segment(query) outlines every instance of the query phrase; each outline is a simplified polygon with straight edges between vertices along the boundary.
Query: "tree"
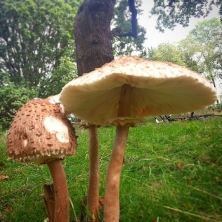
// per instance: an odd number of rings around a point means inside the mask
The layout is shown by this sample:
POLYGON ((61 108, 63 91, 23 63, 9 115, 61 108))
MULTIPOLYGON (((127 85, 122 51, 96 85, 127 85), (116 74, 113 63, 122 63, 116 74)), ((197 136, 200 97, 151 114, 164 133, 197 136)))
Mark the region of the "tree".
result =
POLYGON ((170 0, 166 1, 162 0, 154 0, 154 5, 152 9, 151 10, 151 14, 153 15, 157 15, 157 24, 156 28, 163 32, 166 28, 172 29, 178 24, 183 25, 181 26, 185 27, 189 25, 190 18, 194 17, 197 18, 204 17, 208 16, 208 15, 213 8, 213 6, 219 7, 219 13, 221 21, 222 21, 222 1, 220 0, 210 0, 212 1, 204 0, 195 1, 193 0, 184 0, 186 1, 178 0, 170 0))
MULTIPOLYGON (((73 33, 72 25, 76 10, 77 4, 71 0, 67 2, 58 0, 53 1, 19 0, 20 1, 8 0, 6 1, 0 0, 0 21, 1 25, 0 32, 0 42, 1 46, 0 51, 0 71, 4 73, 7 72, 11 81, 17 84, 25 81, 29 87, 35 87, 40 85, 42 79, 47 79, 49 75, 60 66, 60 60, 69 48, 72 47, 72 56, 74 59, 74 52, 73 41, 69 41, 72 39, 73 33)), ((39 95, 43 94, 39 91, 39 95)))
POLYGON ((182 40, 179 44, 182 50, 194 60, 195 60, 198 66, 199 72, 203 73, 212 83, 216 88, 216 79, 220 76, 218 75, 222 69, 221 60, 222 62, 222 38, 221 40, 222 32, 222 25, 218 19, 214 18, 212 19, 203 21, 198 23, 193 30, 192 29, 186 39, 182 40))
POLYGON ((167 62, 171 62, 182 66, 185 66, 185 62, 183 59, 182 51, 179 50, 175 45, 166 43, 163 43, 159 45, 155 48, 148 49, 148 53, 147 58, 150 60, 167 62))
POLYGON ((142 57, 146 58, 150 60, 166 62, 171 62, 175 64, 177 64, 181 66, 185 66, 190 69, 194 71, 198 72, 198 69, 196 61, 193 60, 192 57, 189 56, 187 52, 183 51, 178 45, 175 44, 164 43, 160 44, 155 48, 148 48, 146 52, 145 50, 142 57))
POLYGON ((8 126, 17 109, 24 103, 34 97, 45 97, 59 93, 65 83, 76 76, 75 53, 73 34, 73 20, 79 5, 78 1, 68 0, 69 1, 57 0, 53 1, 49 0, 45 1, 29 0, 0 0, 0 73, 1 85, 5 88, 0 90, 0 97, 4 99, 4 104, 1 108, 1 118, 9 124, 4 124, 4 128, 8 126), (10 94, 7 89, 11 88, 10 94))

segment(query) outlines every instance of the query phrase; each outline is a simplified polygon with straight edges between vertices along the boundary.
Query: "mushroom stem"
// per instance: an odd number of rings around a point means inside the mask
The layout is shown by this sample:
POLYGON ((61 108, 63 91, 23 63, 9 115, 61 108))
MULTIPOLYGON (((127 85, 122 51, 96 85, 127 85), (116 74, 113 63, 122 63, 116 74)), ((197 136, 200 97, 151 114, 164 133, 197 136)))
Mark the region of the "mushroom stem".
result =
POLYGON ((89 183, 87 199, 87 207, 89 211, 91 214, 92 218, 89 219, 89 221, 94 221, 98 222, 99 220, 98 208, 99 200, 99 158, 98 139, 98 131, 96 126, 94 125, 90 125, 89 128, 89 140, 90 142, 89 147, 90 163, 89 183))
POLYGON ((116 130, 116 134, 114 146, 109 164, 107 173, 106 182, 105 194, 104 205, 104 221, 107 222, 118 222, 119 220, 119 193, 120 179, 123 163, 124 156, 126 145, 129 128, 128 126, 117 126, 116 130))
MULTIPOLYGON (((104 222, 119 222, 119 213, 120 209, 119 204, 119 196, 120 178, 123 164, 124 156, 129 129, 129 125, 122 126, 117 124, 116 131, 116 135, 113 149, 108 168, 106 180, 105 196, 104 201, 104 222)), ((130 105, 132 87, 126 84, 122 86, 120 95, 118 115, 120 117, 130 117, 130 105)))
POLYGON ((54 222, 69 222, 69 199, 68 188, 66 179, 66 175, 62 165, 61 161, 57 159, 47 163, 48 166, 53 180, 53 184, 55 196, 55 203, 54 222))

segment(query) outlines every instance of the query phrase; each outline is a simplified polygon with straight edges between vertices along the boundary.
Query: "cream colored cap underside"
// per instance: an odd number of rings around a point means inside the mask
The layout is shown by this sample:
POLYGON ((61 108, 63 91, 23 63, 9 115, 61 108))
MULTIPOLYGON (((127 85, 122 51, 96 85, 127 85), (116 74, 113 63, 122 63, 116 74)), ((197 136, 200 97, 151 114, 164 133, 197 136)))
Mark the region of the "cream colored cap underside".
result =
POLYGON ((72 113, 76 116, 90 123, 100 125, 110 125, 111 120, 117 118, 121 88, 125 83, 133 87, 131 97, 131 102, 129 106, 130 114, 129 118, 141 118, 147 116, 169 114, 191 111, 202 109, 216 101, 217 97, 215 90, 207 80, 198 74, 183 67, 169 63, 149 61, 135 57, 124 57, 115 60, 92 72, 69 82, 63 89, 60 94, 60 101, 65 107, 66 113, 72 113))

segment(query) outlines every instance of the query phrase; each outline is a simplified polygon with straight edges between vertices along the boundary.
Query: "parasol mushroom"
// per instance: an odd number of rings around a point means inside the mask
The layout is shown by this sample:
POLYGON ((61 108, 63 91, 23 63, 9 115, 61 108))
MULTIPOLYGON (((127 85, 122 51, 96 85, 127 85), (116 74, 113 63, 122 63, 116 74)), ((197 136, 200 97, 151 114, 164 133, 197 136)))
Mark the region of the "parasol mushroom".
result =
POLYGON ((11 125, 7 135, 7 153, 13 160, 23 162, 33 162, 39 164, 47 164, 49 168, 53 181, 53 187, 55 195, 55 204, 54 215, 51 221, 56 222, 69 222, 69 201, 68 190, 65 173, 61 161, 63 159, 67 156, 75 153, 77 145, 74 128, 65 116, 63 106, 59 104, 51 104, 51 98, 47 99, 34 99, 28 102, 19 109, 11 125))
POLYGON ((151 61, 129 56, 130 57, 122 57, 104 65, 90 73, 90 75, 85 75, 73 80, 64 86, 60 94, 60 102, 64 105, 66 112, 73 113, 78 117, 92 124, 104 126, 111 125, 116 125, 116 135, 113 150, 107 172, 104 206, 104 218, 106 222, 115 221, 119 221, 119 183, 129 127, 134 126, 146 116, 172 114, 202 109, 216 101, 217 97, 215 90, 205 78, 194 72, 186 68, 171 63, 151 61))

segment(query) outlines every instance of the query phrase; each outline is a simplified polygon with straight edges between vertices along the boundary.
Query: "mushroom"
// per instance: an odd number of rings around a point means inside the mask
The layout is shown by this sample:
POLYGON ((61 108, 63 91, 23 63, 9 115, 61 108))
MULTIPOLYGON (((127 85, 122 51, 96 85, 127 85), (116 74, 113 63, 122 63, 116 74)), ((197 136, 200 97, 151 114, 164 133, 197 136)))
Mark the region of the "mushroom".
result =
POLYGON ((89 124, 82 120, 81 122, 81 126, 89 131, 89 180, 88 184, 87 201, 87 209, 89 213, 89 215, 87 215, 87 221, 98 222, 99 220, 99 199, 100 201, 99 192, 99 153, 98 134, 98 130, 96 125, 89 124))
POLYGON ((63 107, 59 104, 51 104, 51 98, 47 99, 34 99, 29 101, 20 108, 16 114, 8 132, 7 137, 7 153, 13 160, 23 162, 33 162, 39 164, 47 164, 49 168, 53 181, 53 186, 55 197, 55 202, 54 217, 51 221, 58 222, 69 222, 69 198, 66 177, 61 161, 63 159, 67 156, 75 153, 77 145, 74 128, 65 116, 63 107))
POLYGON ((60 94, 60 102, 64 105, 66 112, 71 113, 91 124, 104 126, 111 125, 116 125, 116 135, 113 149, 108 168, 107 173, 104 204, 104 218, 106 222, 115 221, 119 221, 119 190, 120 178, 129 127, 134 126, 145 117, 158 115, 173 114, 201 109, 215 102, 217 98, 215 90, 205 78, 194 72, 186 68, 170 63, 164 62, 150 61, 136 57, 128 56, 114 60, 89 73, 71 81, 64 86, 60 94))

